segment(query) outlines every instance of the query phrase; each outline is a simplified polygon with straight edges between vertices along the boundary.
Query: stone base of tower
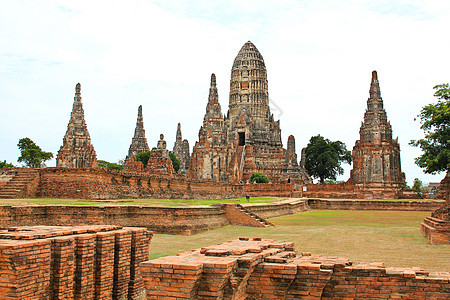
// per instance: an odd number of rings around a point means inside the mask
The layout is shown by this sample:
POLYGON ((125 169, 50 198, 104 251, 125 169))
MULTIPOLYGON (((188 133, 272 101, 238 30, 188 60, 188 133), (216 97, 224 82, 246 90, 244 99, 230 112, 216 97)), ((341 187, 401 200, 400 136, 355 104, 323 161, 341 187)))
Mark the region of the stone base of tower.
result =
POLYGON ((229 169, 232 173, 230 181, 235 183, 240 182, 245 183, 250 180, 251 175, 256 172, 259 172, 269 177, 270 182, 278 182, 282 179, 283 173, 283 169, 285 158, 285 150, 281 147, 259 146, 248 145, 244 146, 239 146, 232 157, 229 169))
POLYGON ((156 151, 152 151, 145 170, 151 173, 152 174, 159 175, 172 176, 176 173, 173 167, 172 162, 168 154, 168 150, 154 150, 156 151))

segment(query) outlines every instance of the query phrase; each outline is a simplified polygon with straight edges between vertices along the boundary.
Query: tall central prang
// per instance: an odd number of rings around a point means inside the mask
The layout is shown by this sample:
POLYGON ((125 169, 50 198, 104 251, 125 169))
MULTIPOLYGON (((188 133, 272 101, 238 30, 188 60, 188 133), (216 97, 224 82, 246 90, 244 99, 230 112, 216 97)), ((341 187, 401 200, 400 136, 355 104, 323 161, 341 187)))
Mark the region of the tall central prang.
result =
POLYGON ((229 110, 226 116, 222 115, 215 75, 211 76, 210 90, 203 124, 199 131, 199 138, 194 147, 189 168, 189 176, 193 178, 211 179, 229 182, 245 182, 249 180, 252 173, 260 172, 268 176, 272 182, 303 182, 311 180, 304 169, 299 167, 294 168, 287 166, 287 162, 298 167, 297 162, 292 162, 293 157, 296 161, 295 148, 288 153, 282 146, 280 122, 274 120, 269 107, 269 99, 266 67, 262 56, 254 44, 249 41, 242 46, 233 63, 231 71, 229 103, 229 110))
POLYGON ((263 145, 282 147, 281 132, 279 122, 274 122, 273 117, 270 112, 269 103, 267 72, 263 57, 253 43, 249 41, 242 46, 234 61, 231 72, 230 87, 229 106, 230 132, 229 139, 233 144, 240 139, 240 144, 263 145), (244 117, 247 116, 249 120, 246 132, 244 127, 239 125, 244 117), (243 134, 245 131, 245 141, 243 134))

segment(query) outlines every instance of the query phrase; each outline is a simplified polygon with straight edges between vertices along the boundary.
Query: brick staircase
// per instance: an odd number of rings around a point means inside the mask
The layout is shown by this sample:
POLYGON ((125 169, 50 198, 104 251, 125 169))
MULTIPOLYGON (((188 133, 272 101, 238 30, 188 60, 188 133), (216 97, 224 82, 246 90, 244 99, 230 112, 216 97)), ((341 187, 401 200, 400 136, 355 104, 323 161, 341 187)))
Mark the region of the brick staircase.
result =
POLYGON ((426 217, 421 225, 421 230, 427 238, 431 244, 450 244, 450 222, 432 217, 426 217))
POLYGON ((39 172, 34 169, 22 168, 18 168, 14 170, 15 176, 4 185, 0 190, 0 198, 5 199, 15 198, 28 197, 33 196, 39 179, 39 172))
POLYGON ((236 204, 234 205, 233 205, 237 210, 248 216, 255 221, 256 225, 259 227, 265 227, 274 226, 274 224, 255 214, 247 210, 240 204, 236 204))

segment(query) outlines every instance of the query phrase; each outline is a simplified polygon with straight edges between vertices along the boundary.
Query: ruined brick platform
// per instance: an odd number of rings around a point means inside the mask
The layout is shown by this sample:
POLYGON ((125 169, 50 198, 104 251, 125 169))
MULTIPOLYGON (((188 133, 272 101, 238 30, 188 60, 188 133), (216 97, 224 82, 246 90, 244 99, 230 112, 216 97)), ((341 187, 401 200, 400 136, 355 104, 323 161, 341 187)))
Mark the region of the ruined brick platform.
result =
POLYGON ((173 256, 160 258, 142 263, 141 268, 147 292, 147 299, 394 299, 450 299, 450 272, 427 272, 419 268, 385 268, 382 263, 353 263, 345 258, 329 257, 307 253, 296 254, 293 243, 257 238, 241 238, 223 244, 199 249, 173 256))
POLYGON ((139 264, 148 258, 149 244, 152 234, 144 228, 137 228, 101 225, 94 226, 33 226, 13 227, 0 231, 0 299, 145 299, 145 293, 142 279, 139 269, 139 264))

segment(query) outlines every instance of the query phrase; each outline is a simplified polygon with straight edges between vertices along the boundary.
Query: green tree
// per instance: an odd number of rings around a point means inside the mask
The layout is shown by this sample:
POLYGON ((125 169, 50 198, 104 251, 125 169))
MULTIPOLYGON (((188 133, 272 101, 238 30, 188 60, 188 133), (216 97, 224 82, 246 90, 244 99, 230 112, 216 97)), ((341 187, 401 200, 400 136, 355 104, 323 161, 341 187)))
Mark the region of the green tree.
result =
POLYGON ((413 182, 412 190, 414 190, 420 194, 421 196, 423 193, 423 185, 422 181, 417 178, 415 178, 413 182))
POLYGON ((21 152, 21 156, 18 158, 18 162, 23 162, 27 167, 34 168, 39 168, 46 161, 54 157, 51 152, 46 152, 44 151, 30 139, 27 137, 19 140, 18 145, 17 145, 21 152))
POLYGON ((257 172, 254 172, 250 177, 250 182, 253 183, 267 183, 269 182, 269 178, 265 175, 261 173, 257 172))
POLYGON ((147 165, 148 161, 150 157, 151 151, 143 151, 136 155, 136 161, 140 161, 144 165, 144 169, 147 165))
POLYGON ((102 160, 98 160, 97 162, 99 167, 101 167, 113 170, 119 170, 123 171, 123 162, 122 164, 120 160, 118 163, 112 163, 102 160))
POLYGON ((346 149, 346 145, 338 140, 333 142, 319 135, 311 137, 311 138, 305 150, 306 157, 305 168, 312 177, 320 179, 320 183, 324 183, 325 179, 329 179, 336 180, 337 174, 342 175, 344 171, 341 166, 341 162, 351 163, 352 159, 351 152, 346 149))
POLYGON ((425 135, 423 139, 415 140, 410 140, 410 145, 420 147, 422 151, 422 155, 416 158, 415 162, 419 167, 423 168, 425 173, 436 174, 450 169, 450 88, 448 83, 434 86, 433 89, 435 90, 434 97, 438 98, 437 103, 427 105, 422 108, 419 115, 422 130, 424 130, 425 135))
POLYGON ((171 151, 170 150, 169 154, 171 161, 172 159, 172 164, 175 171, 177 172, 179 170, 180 164, 179 160, 176 158, 175 154, 171 151))
POLYGON ((7 167, 14 167, 14 165, 10 163, 7 163, 5 159, 2 163, 2 161, 0 161, 0 169, 7 167))

